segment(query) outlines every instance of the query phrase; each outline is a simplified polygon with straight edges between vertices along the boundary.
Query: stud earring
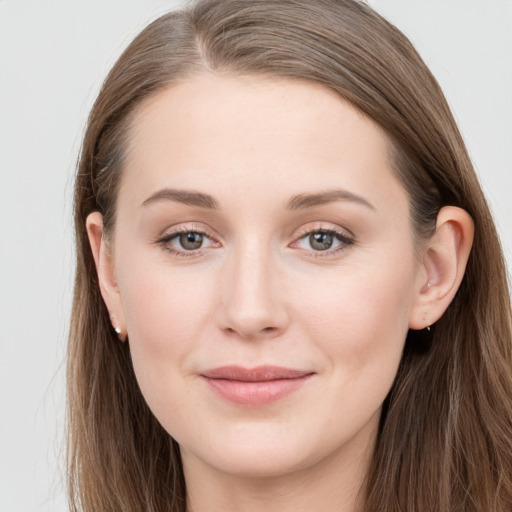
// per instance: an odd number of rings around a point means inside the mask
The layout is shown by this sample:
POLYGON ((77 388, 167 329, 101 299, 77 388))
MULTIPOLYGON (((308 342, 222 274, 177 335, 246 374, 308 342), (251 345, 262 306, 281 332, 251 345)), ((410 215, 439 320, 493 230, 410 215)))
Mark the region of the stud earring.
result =
POLYGON ((120 326, 117 318, 116 315, 112 314, 110 316, 111 323, 117 335, 119 340, 123 342, 126 341, 127 335, 127 334, 123 332, 120 326))
POLYGON ((121 342, 125 342, 127 338, 127 334, 122 332, 119 328, 119 333, 117 329, 116 330, 117 335, 118 333, 118 338, 121 342))

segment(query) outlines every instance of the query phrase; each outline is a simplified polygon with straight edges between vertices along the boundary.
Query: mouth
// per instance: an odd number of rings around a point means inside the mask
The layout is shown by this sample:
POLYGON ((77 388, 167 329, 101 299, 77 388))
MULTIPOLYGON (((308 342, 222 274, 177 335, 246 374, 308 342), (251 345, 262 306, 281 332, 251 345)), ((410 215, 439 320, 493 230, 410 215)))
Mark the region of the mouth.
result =
POLYGON ((215 394, 226 400, 238 405, 253 407, 263 406, 276 401, 300 389, 315 372, 274 366, 261 366, 253 368, 246 368, 232 365, 220 367, 208 370, 200 374, 215 394))

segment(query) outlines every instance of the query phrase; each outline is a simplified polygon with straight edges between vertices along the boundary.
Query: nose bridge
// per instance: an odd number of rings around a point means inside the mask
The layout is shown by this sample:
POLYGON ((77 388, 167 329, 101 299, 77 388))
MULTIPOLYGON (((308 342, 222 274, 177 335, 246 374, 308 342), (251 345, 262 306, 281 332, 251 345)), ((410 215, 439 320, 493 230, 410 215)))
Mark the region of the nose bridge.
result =
POLYGON ((270 246, 255 237, 248 237, 234 247, 226 263, 224 282, 224 286, 220 308, 221 312, 220 316, 222 328, 232 332, 236 332, 244 338, 259 337, 264 335, 277 334, 286 326, 286 315, 276 279, 278 274, 276 258, 272 253, 270 246))

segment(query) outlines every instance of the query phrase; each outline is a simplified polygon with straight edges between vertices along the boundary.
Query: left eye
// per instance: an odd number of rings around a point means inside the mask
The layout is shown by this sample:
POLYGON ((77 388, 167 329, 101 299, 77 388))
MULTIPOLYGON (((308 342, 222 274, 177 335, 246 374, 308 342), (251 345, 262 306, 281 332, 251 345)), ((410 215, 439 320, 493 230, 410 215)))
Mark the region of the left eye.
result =
POLYGON ((336 240, 332 233, 318 232, 316 233, 311 233, 308 237, 308 242, 313 249, 321 251, 331 249, 336 240))
POLYGON ((353 242, 350 238, 343 234, 333 230, 318 230, 307 233, 296 242, 296 245, 302 248, 319 252, 325 252, 331 250, 335 250, 344 246, 349 245, 353 242))
POLYGON ((182 233, 174 237, 172 240, 176 240, 178 242, 182 249, 189 250, 196 250, 200 248, 203 244, 205 237, 202 233, 194 232, 185 232, 187 233, 182 233))

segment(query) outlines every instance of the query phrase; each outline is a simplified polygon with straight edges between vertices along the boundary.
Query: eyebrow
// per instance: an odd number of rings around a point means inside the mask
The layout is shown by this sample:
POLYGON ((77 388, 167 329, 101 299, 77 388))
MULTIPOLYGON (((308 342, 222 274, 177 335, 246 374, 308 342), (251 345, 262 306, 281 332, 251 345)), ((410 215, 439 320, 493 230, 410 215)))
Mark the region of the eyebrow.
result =
POLYGON ((143 207, 157 202, 166 201, 173 201, 188 205, 201 207, 207 209, 219 209, 219 205, 215 198, 210 195, 193 191, 164 188, 156 192, 146 199, 142 204, 143 207))
MULTIPOLYGON (((337 201, 348 201, 360 204, 374 211, 375 207, 365 199, 358 195, 343 189, 337 188, 311 194, 300 194, 291 198, 287 205, 287 209, 292 211, 305 209, 326 204, 337 201)), ((141 206, 146 206, 157 202, 166 201, 173 201, 188 205, 195 206, 207 209, 219 209, 219 203, 214 197, 208 194, 193 191, 164 188, 154 193, 143 202, 141 206)))
POLYGON ((311 194, 300 194, 292 198, 287 205, 287 209, 292 210, 300 210, 322 205, 337 201, 348 201, 363 205, 374 211, 375 207, 363 197, 343 189, 337 188, 311 194))

